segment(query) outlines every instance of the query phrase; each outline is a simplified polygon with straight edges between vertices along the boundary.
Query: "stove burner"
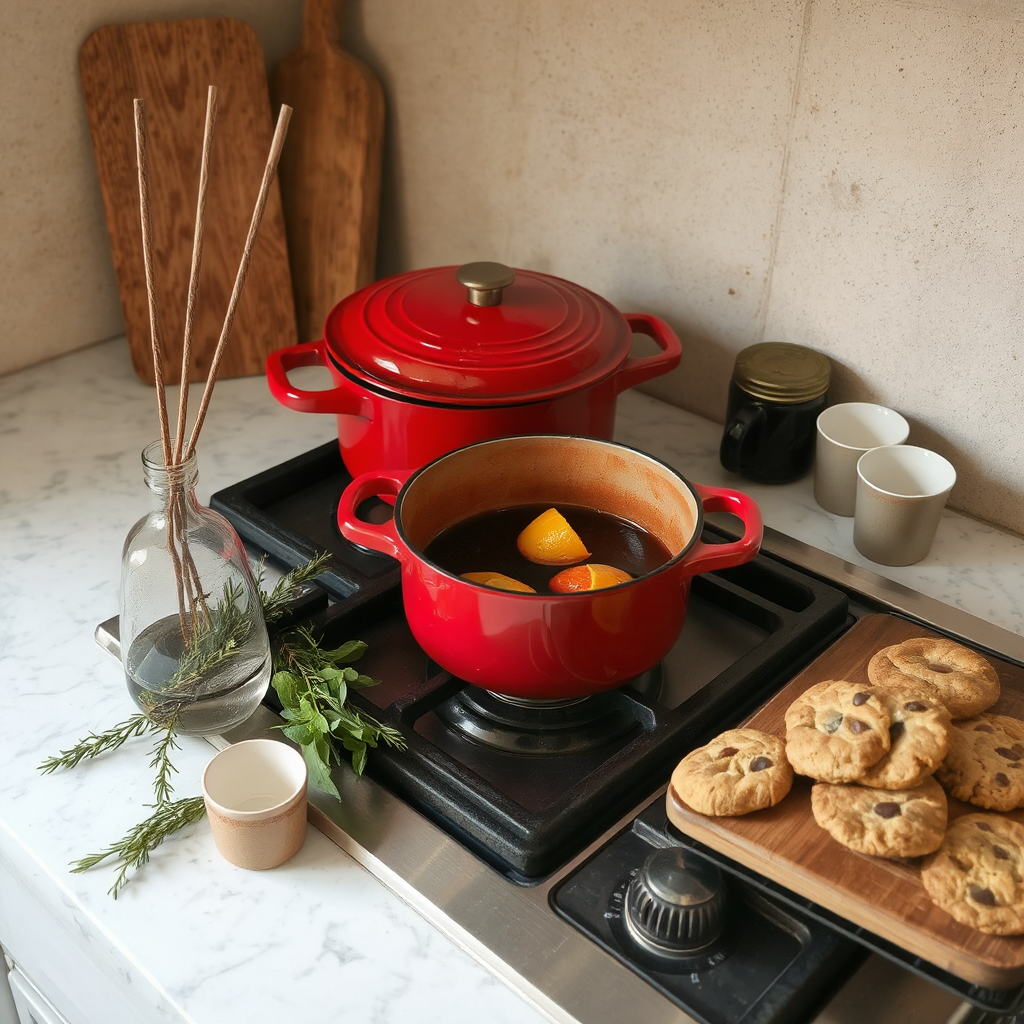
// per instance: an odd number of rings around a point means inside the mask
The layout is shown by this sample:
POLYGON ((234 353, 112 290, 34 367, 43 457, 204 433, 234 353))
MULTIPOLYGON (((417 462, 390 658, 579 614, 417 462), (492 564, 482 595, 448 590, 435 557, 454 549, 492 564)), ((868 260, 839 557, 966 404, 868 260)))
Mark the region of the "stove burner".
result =
POLYGON ((558 706, 529 706, 475 690, 434 664, 416 643, 402 612, 399 564, 392 558, 358 549, 340 537, 336 524, 339 495, 350 480, 334 441, 211 496, 211 505, 226 515, 244 538, 287 566, 300 564, 322 550, 331 553, 330 567, 317 581, 336 601, 314 619, 326 643, 360 639, 368 645, 359 669, 382 684, 350 695, 355 704, 404 734, 409 750, 375 749, 366 772, 508 877, 531 883, 565 863, 664 780, 683 754, 762 703, 848 624, 846 595, 763 556, 746 565, 696 577, 680 640, 656 669, 594 700, 558 706))
POLYGON ((558 700, 527 699, 498 694, 469 686, 436 708, 435 714, 449 727, 479 743, 506 752, 535 755, 570 754, 597 749, 641 729, 634 715, 628 714, 611 694, 598 694, 582 698, 558 700))

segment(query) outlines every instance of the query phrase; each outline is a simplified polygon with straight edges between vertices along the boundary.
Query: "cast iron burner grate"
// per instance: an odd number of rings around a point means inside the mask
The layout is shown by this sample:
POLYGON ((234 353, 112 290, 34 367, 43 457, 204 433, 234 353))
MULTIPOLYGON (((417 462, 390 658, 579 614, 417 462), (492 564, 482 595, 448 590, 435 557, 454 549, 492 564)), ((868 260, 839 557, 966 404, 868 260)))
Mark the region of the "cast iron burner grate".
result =
POLYGON ((636 722, 621 710, 613 694, 597 694, 579 699, 545 701, 514 698, 485 691, 473 686, 468 686, 438 708, 437 715, 447 726, 485 746, 511 753, 550 756, 598 750, 625 735, 635 732, 636 722))
POLYGON ((406 753, 377 748, 366 771, 515 882, 538 881, 571 858, 661 784, 685 752, 745 717, 847 627, 849 619, 846 595, 763 555, 741 567, 697 577, 694 582, 687 619, 678 643, 663 662, 642 677, 605 695, 593 708, 597 719, 606 718, 597 737, 558 748, 557 728, 548 729, 551 749, 537 753, 537 727, 515 739, 515 717, 526 711, 476 690, 432 663, 415 642, 402 615, 398 563, 387 557, 355 547, 341 537, 334 522, 338 497, 350 479, 334 441, 213 495, 211 504, 230 520, 244 539, 287 566, 301 564, 322 550, 331 553, 330 570, 318 580, 337 601, 311 621, 330 643, 360 638, 369 645, 359 669, 382 682, 351 697, 370 713, 401 730, 410 744, 406 753))

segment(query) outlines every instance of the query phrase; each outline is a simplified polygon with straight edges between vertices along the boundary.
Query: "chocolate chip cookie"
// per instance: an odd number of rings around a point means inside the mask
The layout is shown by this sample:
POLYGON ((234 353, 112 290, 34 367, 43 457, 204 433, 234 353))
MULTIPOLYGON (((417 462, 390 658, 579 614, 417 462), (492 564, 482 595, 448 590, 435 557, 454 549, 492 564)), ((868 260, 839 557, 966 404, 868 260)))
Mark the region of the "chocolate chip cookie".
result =
POLYGON ((920 786, 901 790, 888 790, 854 784, 839 785, 819 782, 812 787, 811 802, 814 818, 836 841, 857 852, 880 857, 914 857, 934 852, 942 843, 947 821, 947 800, 941 785, 928 777, 920 786))
POLYGON ((708 744, 691 752, 673 770, 670 786, 680 800, 699 813, 716 816, 736 816, 775 805, 789 792, 794 775, 785 754, 784 743, 777 737, 754 729, 741 728, 725 731, 708 744))
POLYGON ((1003 715, 983 714, 974 718, 953 723, 950 735, 950 746, 943 763, 936 772, 936 777, 953 797, 990 810, 1005 811, 1024 806, 1024 722, 1003 715))
POLYGON ((838 783, 856 780, 886 755, 890 748, 890 717, 875 689, 844 680, 825 680, 811 687, 792 703, 786 713, 786 754, 795 772, 821 781, 838 783))
POLYGON ((870 659, 867 671, 871 682, 879 687, 910 684, 925 685, 946 706, 954 720, 973 717, 990 708, 1000 696, 999 678, 992 665, 977 652, 944 638, 916 638, 881 649, 870 659))
POLYGON ((907 686, 875 689, 891 719, 889 728, 890 748, 887 754, 857 780, 863 785, 887 789, 908 789, 919 785, 934 773, 945 757, 949 746, 951 721, 949 711, 924 687, 907 686))
POLYGON ((924 862, 921 872, 922 882, 932 901, 961 923, 986 933, 998 935, 1024 934, 1024 827, 1011 819, 991 814, 970 814, 959 818, 950 825, 940 848, 924 862))

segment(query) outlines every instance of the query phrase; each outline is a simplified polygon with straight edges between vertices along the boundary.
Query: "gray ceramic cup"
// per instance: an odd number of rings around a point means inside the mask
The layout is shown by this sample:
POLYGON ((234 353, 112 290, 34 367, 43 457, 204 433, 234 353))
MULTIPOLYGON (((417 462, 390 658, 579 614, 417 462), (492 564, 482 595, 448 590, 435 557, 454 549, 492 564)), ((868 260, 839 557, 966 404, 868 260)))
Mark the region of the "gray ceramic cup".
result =
POLYGON ((955 468, 944 458, 936 453, 920 447, 899 445, 872 449, 862 455, 857 465, 857 483, 853 538, 856 549, 872 561, 889 566, 910 565, 923 559, 930 550, 949 494, 956 480, 955 468))
POLYGON ((843 403, 825 409, 817 418, 814 488, 814 499, 823 509, 837 515, 850 517, 854 515, 857 486, 857 464, 863 453, 876 447, 903 444, 909 436, 909 424, 903 416, 891 409, 871 403, 843 403))

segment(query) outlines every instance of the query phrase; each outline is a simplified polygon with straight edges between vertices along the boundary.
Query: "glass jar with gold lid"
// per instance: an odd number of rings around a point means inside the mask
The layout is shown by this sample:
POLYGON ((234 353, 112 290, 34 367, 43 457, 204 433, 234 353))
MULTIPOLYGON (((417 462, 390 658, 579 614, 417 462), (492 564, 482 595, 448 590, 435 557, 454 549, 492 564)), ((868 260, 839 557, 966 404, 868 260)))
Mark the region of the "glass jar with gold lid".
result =
POLYGON ((825 408, 832 367, 824 354, 802 346, 780 342, 763 342, 744 349, 737 356, 730 386, 725 426, 720 449, 720 460, 724 468, 756 482, 784 483, 799 479, 810 469, 815 447, 815 427, 818 414, 825 408))

